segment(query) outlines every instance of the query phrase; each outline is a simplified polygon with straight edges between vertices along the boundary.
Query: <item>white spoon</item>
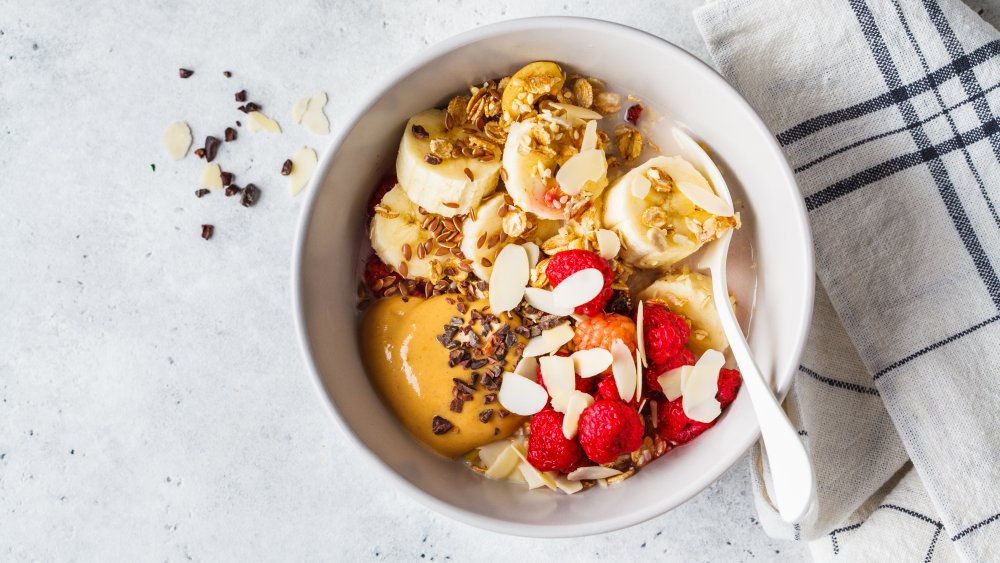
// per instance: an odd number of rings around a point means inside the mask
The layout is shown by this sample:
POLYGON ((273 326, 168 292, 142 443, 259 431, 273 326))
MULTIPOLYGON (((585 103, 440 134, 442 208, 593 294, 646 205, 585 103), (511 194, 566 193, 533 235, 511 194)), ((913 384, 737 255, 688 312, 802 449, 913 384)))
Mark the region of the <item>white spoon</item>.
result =
MULTIPOLYGON (((730 300, 726 276, 726 260, 733 230, 731 228, 721 237, 707 245, 702 254, 701 265, 710 269, 714 297, 721 323, 757 416, 773 482, 773 500, 783 520, 790 523, 802 520, 815 500, 815 479, 810 460, 801 441, 752 357, 749 346, 740 327, 730 300)), ((700 145, 679 129, 674 128, 674 136, 682 153, 700 171, 706 175, 724 204, 732 209, 732 198, 724 179, 718 169, 700 145)))

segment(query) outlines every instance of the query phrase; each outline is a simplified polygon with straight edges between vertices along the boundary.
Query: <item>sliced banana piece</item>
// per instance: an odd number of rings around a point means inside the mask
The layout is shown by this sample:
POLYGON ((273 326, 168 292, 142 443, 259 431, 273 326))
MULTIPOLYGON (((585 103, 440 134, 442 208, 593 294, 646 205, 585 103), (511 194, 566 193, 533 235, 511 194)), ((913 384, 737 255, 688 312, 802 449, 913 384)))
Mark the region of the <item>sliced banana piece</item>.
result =
POLYGON ((485 162, 478 157, 467 157, 462 155, 460 146, 468 141, 469 135, 462 129, 445 130, 446 111, 430 109, 413 116, 407 123, 400 145, 396 163, 397 179, 408 197, 414 202, 428 211, 447 217, 466 214, 486 196, 494 192, 498 182, 501 165, 499 148, 494 152, 492 161, 485 162))
POLYGON ((710 348, 722 352, 728 348, 728 343, 714 302, 711 277, 697 272, 667 274, 638 294, 641 300, 657 300, 662 302, 672 311, 688 318, 691 322, 691 331, 688 343, 689 347, 698 357, 710 348))
POLYGON ((502 96, 502 106, 505 116, 508 120, 515 120, 523 114, 531 112, 535 103, 544 95, 554 95, 560 92, 565 81, 565 77, 560 66, 554 62, 546 61, 537 61, 528 64, 513 74, 504 89, 502 96))
POLYGON ((421 258, 417 252, 417 246, 425 243, 433 238, 433 233, 423 228, 421 224, 425 215, 421 214, 417 205, 409 199, 401 186, 397 184, 394 188, 387 192, 379 204, 371 221, 370 238, 372 248, 382 261, 408 278, 430 278, 432 271, 432 261, 437 259, 431 254, 421 258))
POLYGON ((505 187, 517 205, 543 219, 556 220, 564 218, 564 209, 571 197, 577 201, 596 199, 608 185, 606 156, 601 149, 590 148, 580 153, 579 148, 587 129, 587 121, 543 114, 511 125, 503 155, 503 166, 506 173, 505 187), (546 193, 558 187, 564 193, 551 205, 546 200, 546 193), (559 183, 566 182, 565 190, 559 183))
POLYGON ((466 217, 462 226, 462 240, 460 249, 465 256, 472 261, 473 273, 483 280, 489 280, 497 254, 503 246, 498 242, 503 233, 502 220, 498 213, 499 209, 504 205, 505 201, 503 194, 498 194, 487 200, 477 208, 475 220, 471 215, 466 217))
POLYGON ((695 205, 685 194, 698 190, 714 194, 707 180, 684 158, 677 156, 656 156, 625 174, 608 189, 604 202, 603 220, 606 227, 618 233, 622 244, 621 255, 627 262, 641 268, 653 268, 672 265, 693 253, 703 245, 736 225, 736 218, 715 215, 695 205), (681 183, 688 187, 680 190, 681 183))

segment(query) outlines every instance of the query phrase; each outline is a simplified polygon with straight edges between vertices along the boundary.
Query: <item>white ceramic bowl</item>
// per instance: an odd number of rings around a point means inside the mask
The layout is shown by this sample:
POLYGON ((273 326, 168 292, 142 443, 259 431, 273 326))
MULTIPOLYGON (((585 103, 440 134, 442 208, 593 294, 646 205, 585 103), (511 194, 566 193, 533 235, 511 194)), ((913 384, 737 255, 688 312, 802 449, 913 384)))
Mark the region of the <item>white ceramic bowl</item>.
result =
MULTIPOLYGON (((505 533, 541 537, 578 536, 620 529, 662 514, 695 495, 729 468, 760 434, 747 395, 742 393, 715 427, 691 443, 673 451, 617 486, 570 496, 487 480, 456 463, 436 456, 412 439, 382 404, 365 376, 357 349, 356 272, 365 205, 381 174, 392 169, 402 129, 410 114, 443 103, 464 86, 509 73, 532 60, 555 60, 615 85, 616 91, 641 95, 649 107, 669 113, 708 145, 728 177, 735 198, 745 200, 743 234, 755 250, 757 289, 749 341, 759 365, 782 396, 790 386, 806 336, 813 298, 813 257, 805 210, 791 173, 773 137, 747 103, 711 68, 669 42, 628 27, 589 19, 557 17, 515 20, 479 28, 430 47, 390 74, 348 120, 317 167, 302 213, 293 261, 294 310, 306 362, 333 416, 350 438, 385 471, 371 479, 402 488, 431 507, 462 522, 505 533)), ((730 256, 735 266, 742 262, 745 276, 751 258, 730 256)))

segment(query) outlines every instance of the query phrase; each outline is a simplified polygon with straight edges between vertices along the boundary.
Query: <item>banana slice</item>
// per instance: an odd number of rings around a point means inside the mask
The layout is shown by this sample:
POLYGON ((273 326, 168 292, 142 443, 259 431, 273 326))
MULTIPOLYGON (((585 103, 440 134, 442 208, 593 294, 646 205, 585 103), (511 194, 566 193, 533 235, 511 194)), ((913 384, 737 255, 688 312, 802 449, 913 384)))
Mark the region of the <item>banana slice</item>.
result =
POLYGON ((628 172, 609 188, 606 194, 603 219, 606 226, 619 234, 622 244, 622 257, 628 262, 640 268, 653 268, 672 265, 693 253, 703 245, 737 224, 735 217, 715 215, 695 205, 685 194, 693 192, 714 194, 712 187, 691 163, 679 156, 657 156, 628 172))
POLYGON ((554 96, 560 92, 565 81, 565 77, 560 66, 554 62, 544 61, 536 61, 524 66, 513 75, 505 87, 502 96, 502 107, 506 121, 515 121, 522 115, 531 112, 535 103, 543 96, 548 95, 554 96))
POLYGON ((687 317, 691 322, 691 332, 688 343, 689 347, 699 358, 708 348, 724 352, 729 346, 717 312, 712 290, 711 277, 697 272, 684 272, 676 274, 669 274, 662 277, 639 294, 639 300, 658 300, 664 303, 671 311, 687 317))
POLYGON ((446 131, 445 124, 446 111, 430 109, 413 116, 407 123, 400 145, 396 163, 397 178, 410 200, 432 213, 450 217, 467 213, 485 197, 495 191, 501 168, 499 148, 478 144, 463 128, 446 131), (468 157, 463 155, 463 148, 481 147, 494 157, 486 163, 479 157, 468 157))
POLYGON ((606 156, 603 150, 592 147, 579 150, 588 130, 588 121, 545 113, 511 125, 503 156, 503 166, 506 173, 505 187, 517 205, 543 219, 563 219, 575 204, 587 202, 599 196, 608 185, 606 156), (555 196, 546 201, 546 193, 556 189, 555 196))
POLYGON ((500 193, 485 201, 477 210, 475 220, 470 215, 464 221, 462 227, 463 238, 460 247, 463 254, 472 261, 473 273, 483 280, 489 280, 493 267, 493 263, 502 245, 497 242, 503 233, 502 220, 498 213, 500 207, 504 205, 506 199, 500 193))
POLYGON ((410 279, 432 277, 432 261, 440 260, 432 255, 420 257, 416 247, 433 238, 433 233, 420 226, 425 216, 421 214, 417 205, 409 199, 401 186, 397 184, 394 188, 387 192, 377 207, 370 228, 370 239, 373 250, 384 263, 393 267, 401 274, 410 279))

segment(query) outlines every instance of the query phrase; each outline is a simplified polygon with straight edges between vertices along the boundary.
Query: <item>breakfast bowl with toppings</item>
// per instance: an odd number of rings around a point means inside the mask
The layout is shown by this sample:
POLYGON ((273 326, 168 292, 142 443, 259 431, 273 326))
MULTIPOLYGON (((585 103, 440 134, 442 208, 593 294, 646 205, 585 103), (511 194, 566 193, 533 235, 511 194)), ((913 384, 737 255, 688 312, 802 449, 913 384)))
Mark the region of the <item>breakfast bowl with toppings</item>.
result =
POLYGON ((461 521, 503 532, 534 536, 570 536, 602 532, 637 523, 676 507, 719 477, 757 438, 758 428, 716 311, 710 275, 699 261, 707 244, 732 232, 727 278, 733 302, 757 363, 780 397, 787 390, 798 364, 812 306, 812 253, 803 205, 779 147, 747 104, 712 70, 676 46, 628 27, 579 18, 534 18, 486 26, 435 46, 400 69, 355 114, 317 168, 300 226, 293 268, 296 315, 306 360, 335 418, 360 448, 342 453, 346 463, 364 467, 358 457, 369 453, 394 481, 431 506, 461 521), (733 203, 720 196, 722 182, 733 195, 733 203))

